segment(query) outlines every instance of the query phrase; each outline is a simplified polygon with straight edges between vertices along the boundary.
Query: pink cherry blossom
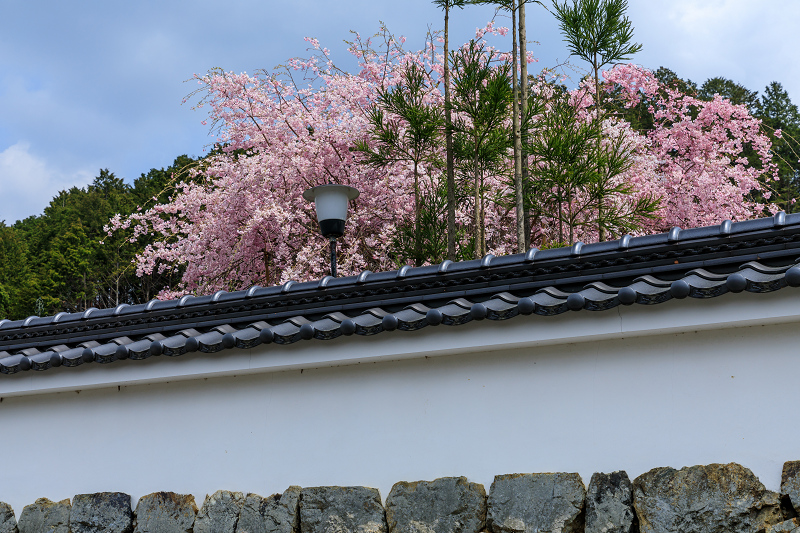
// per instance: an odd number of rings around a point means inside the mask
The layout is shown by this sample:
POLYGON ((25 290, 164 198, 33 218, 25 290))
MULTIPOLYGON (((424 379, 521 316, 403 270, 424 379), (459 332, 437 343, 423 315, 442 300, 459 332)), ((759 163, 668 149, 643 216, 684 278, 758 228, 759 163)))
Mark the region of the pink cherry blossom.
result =
MULTIPOLYGON (((326 183, 341 183, 357 187, 362 194, 351 203, 346 233, 339 241, 339 270, 344 275, 397 268, 390 246, 399 226, 414 219, 414 169, 400 163, 377 171, 361 163, 360 154, 350 149, 360 140, 371 142, 366 111, 375 101, 378 89, 395 86, 406 64, 420 65, 428 75, 427 105, 442 105, 443 52, 435 35, 422 51, 406 52, 401 47, 405 39, 396 39, 382 27, 383 49, 357 34, 347 49, 358 61, 357 73, 342 72, 316 39, 308 38, 313 56, 289 60, 282 71, 262 71, 254 75, 217 70, 196 78, 202 98, 195 107, 207 107, 219 152, 204 159, 192 179, 177 186, 171 200, 125 217, 115 216, 109 221, 108 232, 130 230, 133 238, 154 234, 161 237, 137 257, 137 273, 142 274, 185 267, 180 285, 166 288, 159 296, 168 299, 189 292, 202 293, 321 278, 328 273, 327 243, 318 233, 313 206, 301 197, 305 188, 326 183)), ((633 193, 613 200, 623 206, 646 194, 663 198, 660 219, 644 223, 642 232, 715 224, 726 218, 738 220, 760 215, 765 207, 754 200, 753 192, 765 193, 763 178, 774 173, 769 141, 747 110, 718 97, 707 103, 660 85, 651 72, 634 65, 620 65, 603 74, 604 89, 610 93, 619 88, 625 107, 647 102, 657 127, 651 132, 636 132, 626 121, 611 117, 602 124, 606 141, 621 139, 633 149, 634 165, 617 179, 631 186, 633 193), (757 152, 761 168, 751 167, 740 155, 747 145, 757 152)), ((484 213, 488 251, 497 255, 515 252, 514 218, 507 170, 512 166, 510 152, 507 161, 485 176, 490 198, 484 213)), ((532 229, 535 244, 554 241, 554 220, 543 216, 532 229)), ((592 86, 582 86, 571 93, 572 103, 590 114, 592 86)), ((468 228, 473 223, 470 206, 461 206, 456 214, 459 227, 468 228)), ((422 181, 429 192, 441 174, 441 169, 425 168, 422 181)), ((505 36, 507 29, 489 24, 475 33, 482 38, 487 32, 505 36)), ((587 243, 598 237, 588 224, 575 237, 587 243)), ((532 91, 549 90, 543 82, 532 91)))

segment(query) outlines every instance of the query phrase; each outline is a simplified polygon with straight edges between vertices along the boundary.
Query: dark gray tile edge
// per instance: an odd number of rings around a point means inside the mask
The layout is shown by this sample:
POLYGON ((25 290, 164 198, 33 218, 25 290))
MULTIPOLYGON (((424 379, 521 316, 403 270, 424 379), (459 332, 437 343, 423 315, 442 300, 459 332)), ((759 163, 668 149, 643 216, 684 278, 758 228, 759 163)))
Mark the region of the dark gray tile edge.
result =
POLYGON ((447 325, 456 326, 486 319, 495 321, 506 320, 522 315, 553 316, 572 311, 605 311, 621 305, 653 305, 684 298, 709 299, 731 292, 766 293, 800 285, 800 265, 792 264, 785 267, 772 267, 749 261, 730 274, 712 274, 697 270, 688 271, 678 279, 670 281, 651 276, 639 277, 626 286, 618 287, 593 282, 574 292, 567 292, 555 287, 546 287, 529 296, 519 297, 505 290, 481 301, 459 298, 433 308, 418 301, 392 312, 376 307, 352 316, 342 312, 330 313, 315 321, 298 315, 274 324, 259 320, 240 328, 229 325, 220 325, 203 332, 190 328, 168 334, 155 333, 134 337, 122 336, 105 343, 88 342, 75 346, 61 344, 45 349, 24 348, 13 353, 0 351, 0 374, 12 374, 32 370, 43 371, 62 366, 72 367, 90 363, 106 364, 127 359, 141 360, 156 356, 177 356, 194 352, 214 353, 230 349, 249 349, 262 344, 288 344, 315 339, 328 340, 351 335, 372 335, 387 331, 413 331, 432 326, 447 325))

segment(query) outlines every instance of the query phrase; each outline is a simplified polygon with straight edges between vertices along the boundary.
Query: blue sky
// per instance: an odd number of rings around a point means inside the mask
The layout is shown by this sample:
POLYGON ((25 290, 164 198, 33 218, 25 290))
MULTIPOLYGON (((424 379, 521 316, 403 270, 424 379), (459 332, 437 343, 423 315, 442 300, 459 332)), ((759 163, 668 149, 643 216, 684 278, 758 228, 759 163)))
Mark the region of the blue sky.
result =
MULTIPOLYGON (((201 122, 206 116, 180 101, 196 87, 184 81, 215 66, 236 72, 272 68, 291 57, 305 55, 304 35, 316 37, 338 57, 347 58, 342 43, 352 29, 367 35, 377 30, 380 19, 412 44, 422 44, 428 26, 438 30, 442 25, 441 12, 428 0, 360 0, 341 2, 318 0, 229 0, 225 2, 150 0, 132 2, 40 0, 0 0, 0 219, 8 223, 40 212, 60 189, 89 184, 103 167, 130 181, 151 168, 167 167, 178 154, 202 155, 211 138, 201 122)), ((800 44, 800 1, 788 0, 629 0, 629 15, 635 27, 635 39, 645 47, 633 60, 652 69, 663 65, 697 82, 723 75, 759 92, 772 80, 781 81, 795 102, 800 102, 800 63, 795 60, 800 44)), ((542 7, 528 7, 529 39, 539 42, 531 46, 542 67, 554 65, 568 57, 555 21, 542 7)), ((491 7, 473 7, 452 14, 454 43, 466 41, 494 15, 491 7)))

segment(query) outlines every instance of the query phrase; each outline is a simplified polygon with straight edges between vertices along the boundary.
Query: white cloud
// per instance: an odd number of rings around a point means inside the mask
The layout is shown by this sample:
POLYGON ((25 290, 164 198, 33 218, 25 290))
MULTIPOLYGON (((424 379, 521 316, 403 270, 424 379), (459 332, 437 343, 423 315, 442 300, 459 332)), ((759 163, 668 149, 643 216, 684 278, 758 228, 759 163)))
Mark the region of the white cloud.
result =
POLYGON ((0 219, 10 224, 29 216, 41 214, 50 201, 59 191, 75 186, 83 186, 93 180, 91 173, 86 171, 65 172, 51 167, 46 161, 33 155, 28 144, 23 142, 19 142, 0 152, 0 219))
POLYGON ((795 27, 800 17, 800 3, 795 0, 766 0, 759 2, 747 0, 632 0, 629 14, 635 28, 636 39, 644 44, 644 50, 634 60, 652 68, 663 66, 673 69, 680 77, 689 78, 698 83, 715 76, 727 77, 753 90, 761 91, 771 81, 781 81, 795 101, 800 100, 800 69, 793 59, 795 50, 800 49, 800 36, 795 27))

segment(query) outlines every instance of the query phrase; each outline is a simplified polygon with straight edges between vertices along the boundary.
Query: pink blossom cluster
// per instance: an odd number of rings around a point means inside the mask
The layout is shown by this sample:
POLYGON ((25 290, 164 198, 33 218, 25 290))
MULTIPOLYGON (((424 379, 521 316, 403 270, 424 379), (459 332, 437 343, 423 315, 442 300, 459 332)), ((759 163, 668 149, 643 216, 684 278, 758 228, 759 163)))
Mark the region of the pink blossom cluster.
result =
POLYGON ((653 116, 655 128, 647 134, 647 142, 642 144, 639 153, 649 157, 646 168, 637 169, 634 177, 638 190, 654 193, 663 199, 659 220, 645 226, 648 231, 667 231, 671 226, 692 227, 717 224, 725 219, 741 220, 775 211, 777 207, 756 202, 758 195, 769 200, 770 192, 768 183, 776 177, 777 168, 772 160, 770 139, 763 133, 759 120, 753 117, 744 105, 735 105, 718 95, 712 101, 704 101, 661 84, 650 71, 636 65, 626 64, 617 66, 604 74, 606 92, 621 89, 627 106, 634 106, 643 102, 653 116), (743 155, 746 148, 753 149, 761 164, 753 167, 743 155))
POLYGON ((494 21, 489 21, 484 28, 476 28, 475 36, 475 40, 478 41, 483 40, 486 34, 501 36, 505 36, 509 33, 509 28, 504 26, 500 27, 495 27, 494 21))
MULTIPOLYGON (((344 275, 396 268, 390 247, 398 227, 414 218, 414 169, 401 163, 378 170, 362 164, 360 154, 352 150, 357 141, 370 141, 367 111, 375 101, 378 89, 397 85, 404 66, 414 63, 424 68, 429 80, 425 104, 442 105, 443 54, 435 37, 416 53, 403 50, 404 38, 396 39, 383 29, 384 49, 376 50, 371 39, 356 35, 348 50, 360 61, 357 74, 340 71, 317 40, 308 38, 313 56, 289 61, 283 72, 265 72, 252 75, 215 71, 196 78, 203 96, 197 107, 207 106, 221 152, 204 159, 194 178, 179 185, 170 201, 125 217, 115 216, 109 223, 108 232, 129 231, 133 240, 146 235, 159 237, 137 257, 137 272, 141 275, 182 265, 186 268, 180 285, 163 290, 161 298, 242 288, 321 278, 328 273, 327 243, 318 233, 313 206, 301 197, 305 189, 328 182, 356 186, 362 194, 351 203, 346 235, 339 240, 339 271, 344 275)), ((753 191, 763 191, 760 178, 772 171, 768 140, 747 111, 720 98, 705 103, 662 87, 650 72, 633 65, 621 65, 604 74, 604 90, 621 89, 627 107, 648 101, 657 128, 646 135, 633 130, 627 122, 612 118, 603 123, 606 140, 623 138, 634 154, 633 168, 615 179, 630 185, 634 194, 613 199, 616 203, 635 202, 638 194, 662 197, 661 219, 648 223, 642 231, 660 231, 675 225, 688 227, 753 217, 764 208, 750 199, 753 191), (762 160, 762 168, 753 168, 739 156, 746 145, 752 147, 762 160)), ((494 255, 513 253, 516 248, 509 171, 513 163, 509 152, 507 162, 483 176, 487 192, 485 222, 487 246, 494 255)), ((553 242, 554 219, 542 218, 531 231, 540 242, 553 242)), ((585 86, 571 93, 573 104, 590 112, 592 87, 585 86)), ((437 168, 425 168, 422 177, 422 191, 428 193, 443 171, 437 168)), ((456 217, 461 228, 475 227, 470 205, 462 205, 456 217)), ((598 237, 588 224, 575 237, 588 242, 598 237)), ((488 25, 477 32, 481 37, 489 32, 502 35, 508 30, 488 25)), ((548 89, 541 83, 533 92, 548 89)))

